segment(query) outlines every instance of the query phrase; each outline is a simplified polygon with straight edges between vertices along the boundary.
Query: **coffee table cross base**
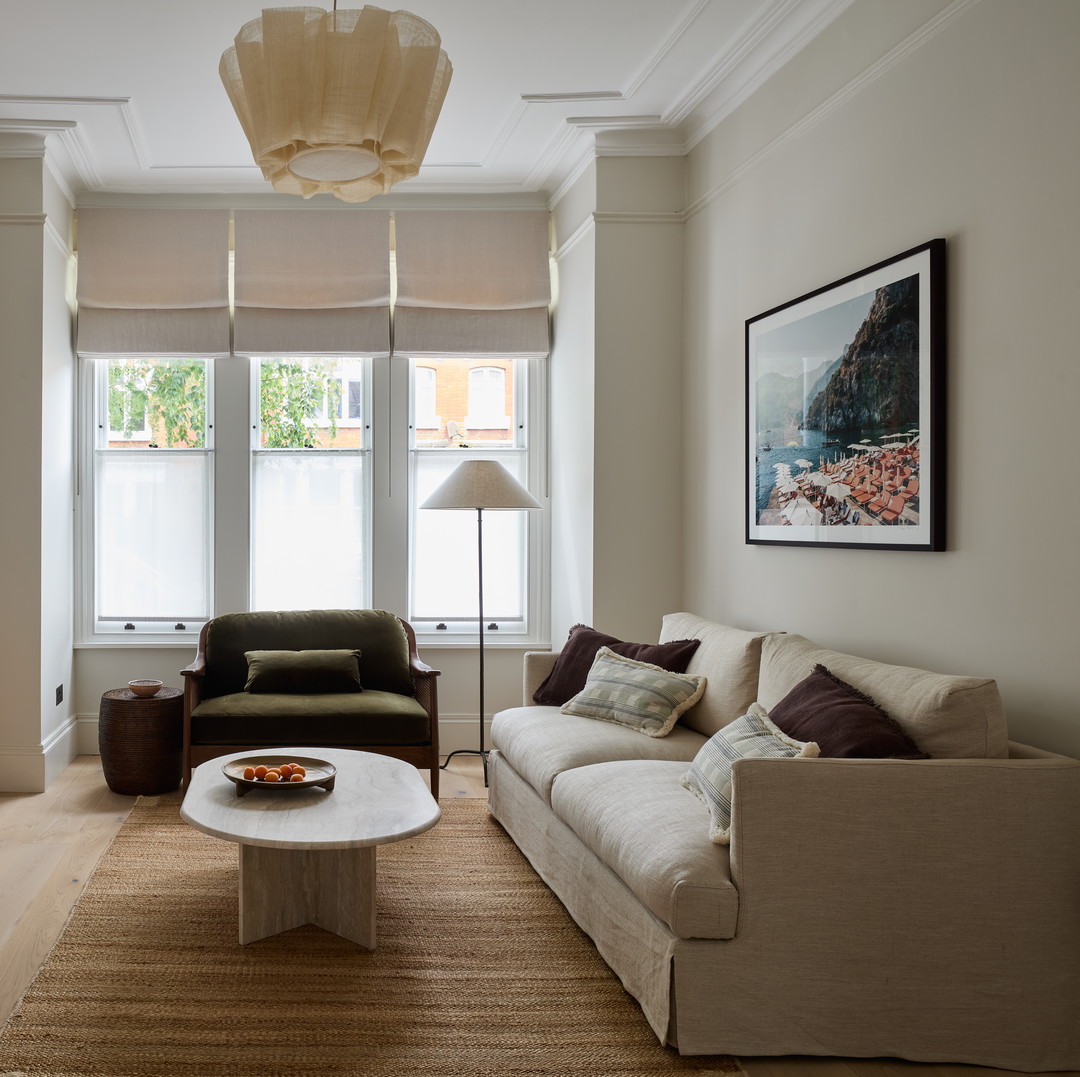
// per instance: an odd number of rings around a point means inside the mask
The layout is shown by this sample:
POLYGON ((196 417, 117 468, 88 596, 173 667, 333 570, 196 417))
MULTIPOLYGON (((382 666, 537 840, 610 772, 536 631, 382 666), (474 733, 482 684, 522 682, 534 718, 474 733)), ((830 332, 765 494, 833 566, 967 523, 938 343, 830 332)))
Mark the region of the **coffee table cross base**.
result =
POLYGON ((336 850, 297 850, 241 844, 239 848, 239 942, 245 944, 309 923, 342 936, 369 950, 376 947, 376 846, 336 850))

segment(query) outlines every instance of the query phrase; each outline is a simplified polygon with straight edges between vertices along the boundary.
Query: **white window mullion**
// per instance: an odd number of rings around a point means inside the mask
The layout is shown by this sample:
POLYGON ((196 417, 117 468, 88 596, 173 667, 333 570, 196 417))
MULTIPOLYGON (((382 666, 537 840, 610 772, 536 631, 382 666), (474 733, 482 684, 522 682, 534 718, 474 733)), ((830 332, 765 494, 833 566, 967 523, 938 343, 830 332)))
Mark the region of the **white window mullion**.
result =
POLYGON ((215 612, 243 611, 249 608, 250 546, 241 538, 249 533, 251 480, 248 450, 253 419, 250 361, 242 358, 215 360, 215 387, 213 417, 215 437, 215 507, 214 520, 215 572, 215 612))
POLYGON ((373 565, 372 605, 376 608, 405 611, 408 603, 409 497, 409 363, 401 360, 377 359, 372 361, 372 438, 374 469, 371 545, 373 565))

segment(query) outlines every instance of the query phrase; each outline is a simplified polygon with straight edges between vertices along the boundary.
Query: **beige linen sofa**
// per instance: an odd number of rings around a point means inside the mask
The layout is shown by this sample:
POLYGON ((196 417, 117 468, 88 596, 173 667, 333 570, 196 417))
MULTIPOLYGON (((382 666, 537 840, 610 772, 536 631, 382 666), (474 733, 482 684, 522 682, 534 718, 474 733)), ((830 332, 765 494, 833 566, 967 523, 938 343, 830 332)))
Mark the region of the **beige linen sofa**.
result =
POLYGON ((1038 1071, 1080 1068, 1080 761, 1010 742, 996 682, 898 667, 831 651, 798 635, 744 631, 680 612, 664 617, 660 641, 701 640, 685 672, 707 677, 704 694, 665 737, 531 703, 534 691, 555 664, 555 653, 530 652, 525 658, 525 706, 500 712, 493 718, 490 809, 641 1006, 659 1040, 685 1054, 882 1056, 1038 1071), (682 784, 703 743, 757 703, 772 709, 819 663, 878 703, 930 758, 744 758, 732 764, 730 845, 709 840, 709 808, 682 784))

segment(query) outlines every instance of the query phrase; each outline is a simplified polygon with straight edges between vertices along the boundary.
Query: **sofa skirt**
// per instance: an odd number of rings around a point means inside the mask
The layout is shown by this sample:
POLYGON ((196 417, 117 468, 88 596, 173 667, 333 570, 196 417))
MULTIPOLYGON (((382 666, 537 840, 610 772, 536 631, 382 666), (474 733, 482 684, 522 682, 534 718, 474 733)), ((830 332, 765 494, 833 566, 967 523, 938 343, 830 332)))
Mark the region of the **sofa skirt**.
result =
POLYGON ((580 842, 575 833, 557 818, 528 783, 518 775, 499 752, 492 751, 489 758, 490 779, 489 808, 494 818, 500 823, 579 926, 593 941, 599 952, 626 989, 636 999, 661 1043, 675 1046, 671 994, 673 951, 676 939, 667 926, 646 909, 620 879, 580 842))

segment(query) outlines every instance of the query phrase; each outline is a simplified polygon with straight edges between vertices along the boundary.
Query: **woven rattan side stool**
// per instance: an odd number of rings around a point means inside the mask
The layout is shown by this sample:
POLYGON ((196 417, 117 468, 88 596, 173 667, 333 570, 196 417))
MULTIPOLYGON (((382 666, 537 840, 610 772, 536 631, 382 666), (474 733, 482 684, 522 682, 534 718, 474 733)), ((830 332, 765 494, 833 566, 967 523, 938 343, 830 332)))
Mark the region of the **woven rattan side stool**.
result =
POLYGON ((153 795, 169 792, 179 787, 182 775, 183 692, 176 688, 163 688, 153 697, 139 698, 126 688, 106 691, 101 698, 98 726, 98 738, 103 772, 109 788, 115 792, 130 795, 153 795))

